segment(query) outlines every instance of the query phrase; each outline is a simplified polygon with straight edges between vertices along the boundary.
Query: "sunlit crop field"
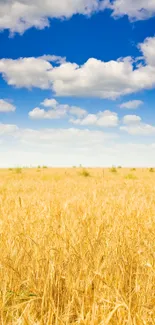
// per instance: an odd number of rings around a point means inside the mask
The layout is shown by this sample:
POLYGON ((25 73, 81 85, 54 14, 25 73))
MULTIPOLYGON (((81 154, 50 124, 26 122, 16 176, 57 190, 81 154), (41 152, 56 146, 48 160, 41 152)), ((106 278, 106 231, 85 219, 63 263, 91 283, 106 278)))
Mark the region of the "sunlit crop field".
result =
POLYGON ((0 170, 0 325, 69 325, 73 324, 88 325, 148 325, 155 324, 155 174, 147 169, 139 169, 135 170, 119 169, 113 172, 108 169, 87 169, 88 174, 81 169, 74 168, 68 169, 49 169, 37 169, 9 170, 0 170))

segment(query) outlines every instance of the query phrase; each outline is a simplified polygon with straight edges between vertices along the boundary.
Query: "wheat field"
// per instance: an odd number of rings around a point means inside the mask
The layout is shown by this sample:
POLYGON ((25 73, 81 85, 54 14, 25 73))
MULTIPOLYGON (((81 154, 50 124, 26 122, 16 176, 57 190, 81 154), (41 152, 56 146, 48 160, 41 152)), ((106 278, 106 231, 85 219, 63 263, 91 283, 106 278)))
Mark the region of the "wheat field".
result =
POLYGON ((113 172, 108 169, 87 169, 88 173, 78 168, 64 169, 35 169, 0 170, 0 325, 69 325, 73 324, 88 325, 148 325, 155 324, 155 174, 147 169, 138 169, 134 171, 122 169, 113 172))

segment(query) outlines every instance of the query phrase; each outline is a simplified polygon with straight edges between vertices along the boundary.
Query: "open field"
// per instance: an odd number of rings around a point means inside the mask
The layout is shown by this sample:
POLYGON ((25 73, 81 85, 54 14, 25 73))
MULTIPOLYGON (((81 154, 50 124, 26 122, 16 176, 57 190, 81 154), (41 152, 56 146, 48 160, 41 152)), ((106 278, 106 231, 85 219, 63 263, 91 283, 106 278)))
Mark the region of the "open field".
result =
POLYGON ((155 174, 146 169, 138 169, 134 171, 118 168, 116 173, 105 169, 87 169, 91 176, 81 174, 82 169, 42 169, 0 170, 0 325, 76 325, 150 325, 155 324, 155 174))

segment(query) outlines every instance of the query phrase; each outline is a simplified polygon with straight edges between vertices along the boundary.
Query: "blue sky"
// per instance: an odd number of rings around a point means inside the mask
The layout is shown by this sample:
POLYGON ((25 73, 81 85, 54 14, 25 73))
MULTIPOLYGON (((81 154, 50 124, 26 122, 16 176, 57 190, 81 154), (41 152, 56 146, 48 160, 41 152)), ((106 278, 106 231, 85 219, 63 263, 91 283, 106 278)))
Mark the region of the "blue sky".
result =
POLYGON ((109 166, 113 165, 132 166, 155 166, 155 117, 154 113, 155 91, 155 5, 152 1, 126 0, 80 0, 72 1, 68 0, 60 1, 21 0, 11 1, 0 2, 0 136, 0 167, 17 166, 21 165, 34 166, 41 164, 52 166, 69 166, 81 164, 87 166, 109 166))

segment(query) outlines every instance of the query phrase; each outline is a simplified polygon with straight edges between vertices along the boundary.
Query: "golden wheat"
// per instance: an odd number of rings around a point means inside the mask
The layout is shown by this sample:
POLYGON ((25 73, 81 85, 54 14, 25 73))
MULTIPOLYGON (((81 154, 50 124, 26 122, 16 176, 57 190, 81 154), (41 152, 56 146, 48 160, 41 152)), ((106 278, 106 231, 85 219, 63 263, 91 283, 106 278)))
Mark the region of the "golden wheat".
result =
POLYGON ((0 325, 69 325, 73 324, 88 325, 148 325, 155 324, 155 173, 151 173, 147 170, 141 170, 131 171, 119 168, 115 174, 107 169, 87 169, 91 176, 82 174, 79 169, 23 169, 20 173, 15 170, 0 170, 0 302, 0 325))

